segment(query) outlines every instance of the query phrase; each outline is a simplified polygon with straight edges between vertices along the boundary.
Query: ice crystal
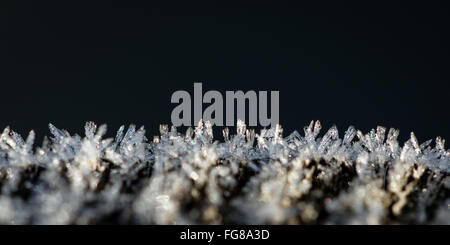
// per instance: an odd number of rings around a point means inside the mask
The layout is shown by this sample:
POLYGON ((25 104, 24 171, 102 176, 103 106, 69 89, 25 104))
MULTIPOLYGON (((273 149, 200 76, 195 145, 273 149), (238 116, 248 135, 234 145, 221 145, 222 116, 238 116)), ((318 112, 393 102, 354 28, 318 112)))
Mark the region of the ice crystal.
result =
POLYGON ((340 139, 336 126, 331 127, 323 136, 319 136, 322 127, 319 121, 311 122, 302 135, 295 131, 285 138, 279 125, 257 134, 239 120, 236 134, 232 135, 228 129, 223 130, 224 142, 214 141, 211 123, 200 121, 197 127, 188 129, 183 135, 174 127, 160 126, 160 136, 147 141, 144 128, 120 127, 114 139, 104 138, 106 125, 98 126, 92 122, 85 123, 85 137, 73 135, 50 124, 51 138, 45 138, 41 147, 33 147, 35 135, 32 130, 25 140, 7 126, 0 137, 0 224, 102 224, 106 223, 129 224, 417 224, 450 224, 450 152, 444 148, 445 141, 438 136, 433 149, 431 140, 420 144, 414 134, 401 147, 397 139, 399 130, 389 129, 386 137, 386 128, 378 127, 366 134, 352 127, 348 128, 340 139))

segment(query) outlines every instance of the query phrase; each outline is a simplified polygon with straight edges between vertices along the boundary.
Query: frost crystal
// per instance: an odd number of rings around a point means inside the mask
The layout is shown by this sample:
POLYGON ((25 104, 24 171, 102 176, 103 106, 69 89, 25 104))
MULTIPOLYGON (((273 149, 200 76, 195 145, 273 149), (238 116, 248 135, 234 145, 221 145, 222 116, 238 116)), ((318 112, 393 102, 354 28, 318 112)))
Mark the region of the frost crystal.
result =
POLYGON ((450 152, 444 148, 445 141, 438 136, 433 149, 430 141, 420 144, 413 133, 402 148, 397 141, 399 130, 387 130, 380 126, 366 134, 350 126, 341 139, 335 125, 320 138, 321 123, 317 121, 304 128, 304 136, 296 131, 284 138, 282 128, 278 125, 257 134, 239 120, 236 135, 231 135, 228 129, 223 130, 224 142, 214 141, 211 123, 200 121, 195 129, 189 128, 185 134, 178 133, 175 127, 160 126, 160 136, 148 142, 144 129, 132 125, 127 129, 120 127, 114 139, 105 139, 106 125, 98 126, 92 122, 85 123, 85 137, 73 135, 50 124, 51 138, 45 138, 42 146, 33 148, 35 134, 32 130, 26 140, 6 127, 0 137, 0 224, 261 224, 450 224, 450 152))

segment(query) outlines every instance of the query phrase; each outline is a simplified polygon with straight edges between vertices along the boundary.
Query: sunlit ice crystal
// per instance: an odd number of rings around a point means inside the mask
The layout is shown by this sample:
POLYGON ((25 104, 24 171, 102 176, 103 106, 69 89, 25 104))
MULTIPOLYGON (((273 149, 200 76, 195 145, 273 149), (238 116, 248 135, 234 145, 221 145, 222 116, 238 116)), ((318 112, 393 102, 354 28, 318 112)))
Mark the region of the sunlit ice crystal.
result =
POLYGON ((7 224, 381 224, 450 224, 450 151, 445 149, 445 140, 439 137, 420 143, 414 134, 403 144, 398 141, 399 129, 379 127, 365 133, 351 126, 340 134, 335 125, 321 134, 322 126, 319 121, 313 121, 303 129, 303 135, 296 131, 284 137, 281 125, 257 132, 248 128, 243 121, 238 121, 236 133, 223 129, 223 140, 213 138, 213 127, 210 122, 200 120, 196 128, 188 128, 186 132, 178 132, 176 126, 160 125, 160 135, 147 139, 144 127, 120 126, 114 138, 105 138, 106 125, 97 125, 93 122, 86 123, 84 136, 74 135, 49 123, 50 134, 39 147, 34 145, 35 134, 32 130, 25 139, 8 127, 0 134, 0 224, 7 224))

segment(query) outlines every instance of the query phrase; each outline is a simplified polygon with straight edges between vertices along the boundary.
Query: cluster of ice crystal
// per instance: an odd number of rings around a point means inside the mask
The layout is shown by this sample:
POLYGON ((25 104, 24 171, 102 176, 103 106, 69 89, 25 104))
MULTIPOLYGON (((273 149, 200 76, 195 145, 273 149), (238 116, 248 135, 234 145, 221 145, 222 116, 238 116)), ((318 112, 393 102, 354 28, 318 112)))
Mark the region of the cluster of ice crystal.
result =
POLYGON ((386 128, 380 127, 365 134, 350 127, 341 139, 335 126, 331 128, 320 138, 321 123, 317 121, 304 128, 304 136, 295 131, 284 139, 280 125, 256 134, 239 121, 236 135, 230 135, 228 129, 223 130, 224 142, 214 141, 210 122, 202 122, 194 129, 189 128, 185 134, 178 133, 175 127, 160 126, 160 136, 148 142, 143 128, 137 129, 132 125, 125 131, 122 125, 114 139, 105 139, 106 126, 88 122, 85 127, 85 137, 73 135, 50 124, 51 139, 45 138, 41 147, 33 147, 34 131, 25 140, 7 127, 0 136, 0 224, 230 224, 450 224, 450 151, 444 149, 444 140, 438 137, 432 149, 431 140, 419 145, 414 133, 401 148, 397 140, 399 131, 391 128, 386 135, 386 128))

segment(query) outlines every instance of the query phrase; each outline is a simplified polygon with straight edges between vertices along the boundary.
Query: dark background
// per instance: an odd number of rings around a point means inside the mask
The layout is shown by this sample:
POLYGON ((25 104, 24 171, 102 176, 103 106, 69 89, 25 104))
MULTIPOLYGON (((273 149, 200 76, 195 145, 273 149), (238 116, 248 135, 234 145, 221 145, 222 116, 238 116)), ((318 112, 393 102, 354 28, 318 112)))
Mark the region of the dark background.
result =
POLYGON ((203 82, 203 90, 219 90, 224 94, 226 90, 280 90, 280 120, 286 135, 296 129, 303 133, 303 127, 313 119, 320 119, 326 130, 335 123, 342 132, 351 124, 365 132, 378 125, 400 128, 402 140, 406 140, 412 130, 421 141, 440 136, 450 139, 448 98, 450 78, 449 70, 450 18, 449 6, 445 2, 392 4, 375 2, 363 4, 318 2, 317 6, 304 3, 262 3, 230 6, 212 3, 182 4, 169 1, 164 5, 150 1, 143 2, 115 1, 88 3, 57 1, 2 1, 0 13, 0 56, 1 106, 0 127, 10 126, 25 137, 29 130, 34 129, 38 136, 38 145, 49 132, 46 125, 50 122, 73 133, 84 135, 84 122, 89 120, 108 124, 111 137, 121 124, 145 125, 149 139, 158 133, 159 123, 170 124, 170 113, 176 105, 169 103, 172 93, 180 89, 190 91, 193 97, 193 82, 203 82))

